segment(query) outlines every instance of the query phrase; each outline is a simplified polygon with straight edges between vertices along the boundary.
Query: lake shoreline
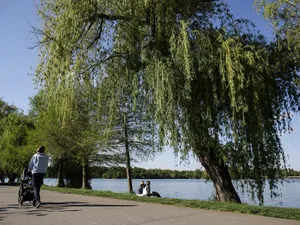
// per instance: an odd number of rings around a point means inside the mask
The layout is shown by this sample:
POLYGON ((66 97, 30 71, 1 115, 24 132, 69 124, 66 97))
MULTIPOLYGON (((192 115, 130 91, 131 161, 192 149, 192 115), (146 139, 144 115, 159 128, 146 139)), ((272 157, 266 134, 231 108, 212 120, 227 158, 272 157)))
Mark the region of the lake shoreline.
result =
MULTIPOLYGON (((151 182, 151 190, 159 193, 163 197, 191 200, 202 200, 206 201, 211 199, 215 199, 215 190, 212 182, 202 179, 201 180, 195 179, 188 180, 166 179, 149 179, 151 182)), ((278 184, 278 191, 279 196, 275 197, 271 197, 268 184, 265 186, 264 193, 264 205, 269 206, 293 208, 300 208, 300 179, 286 179, 288 181, 278 184)), ((104 191, 110 191, 118 193, 127 193, 128 191, 127 179, 91 179, 91 185, 93 190, 104 191)), ((247 192, 246 187, 243 192, 242 188, 236 184, 234 184, 242 202, 251 205, 259 205, 259 202, 257 198, 252 199, 251 193, 247 192)), ((45 185, 53 186, 57 186, 57 179, 46 179, 44 181, 45 185)), ((133 191, 136 191, 139 186, 141 179, 133 179, 132 183, 133 185, 133 191)))

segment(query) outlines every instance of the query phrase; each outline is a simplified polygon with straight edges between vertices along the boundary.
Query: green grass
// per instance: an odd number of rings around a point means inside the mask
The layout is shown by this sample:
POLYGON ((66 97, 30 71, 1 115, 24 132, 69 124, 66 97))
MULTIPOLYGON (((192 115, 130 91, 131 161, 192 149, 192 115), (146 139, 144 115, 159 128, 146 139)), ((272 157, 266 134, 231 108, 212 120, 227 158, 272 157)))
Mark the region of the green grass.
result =
POLYGON ((295 220, 300 220, 300 209, 294 208, 266 207, 262 206, 255 206, 244 204, 224 203, 213 201, 189 200, 178 199, 168 198, 162 198, 140 197, 134 194, 122 193, 117 193, 109 191, 103 191, 87 190, 79 189, 61 188, 55 187, 43 186, 42 188, 45 190, 56 191, 65 193, 76 194, 117 199, 134 201, 152 203, 168 205, 172 205, 180 207, 184 207, 202 209, 220 211, 240 213, 260 215, 263 216, 279 218, 295 220))

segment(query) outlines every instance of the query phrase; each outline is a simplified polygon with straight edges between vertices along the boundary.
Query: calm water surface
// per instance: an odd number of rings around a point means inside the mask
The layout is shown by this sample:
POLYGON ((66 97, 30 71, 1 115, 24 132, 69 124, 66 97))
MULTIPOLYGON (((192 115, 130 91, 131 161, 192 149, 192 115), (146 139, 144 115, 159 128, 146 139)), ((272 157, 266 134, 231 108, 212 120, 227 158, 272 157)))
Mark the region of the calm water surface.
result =
MULTIPOLYGON (((163 197, 173 198, 188 199, 192 199, 207 200, 213 197, 215 192, 212 183, 208 181, 200 179, 201 180, 185 180, 163 179, 154 179, 149 181, 151 181, 152 191, 156 191, 163 197)), ((300 208, 300 179, 287 179, 288 182, 284 182, 283 185, 279 185, 280 196, 275 198, 271 198, 268 188, 265 189, 265 192, 264 196, 265 200, 264 206, 276 206, 285 207, 300 208)), ((93 190, 107 190, 115 192, 127 192, 127 179, 92 179, 91 183, 93 190)), ((255 205, 258 205, 258 201, 252 201, 251 196, 246 193, 242 193, 242 191, 238 189, 238 193, 240 197, 242 202, 255 205)), ((56 179, 45 179, 44 182, 46 184, 52 186, 56 185, 57 181, 56 179)), ((139 184, 140 180, 133 179, 133 187, 135 191, 139 184)))

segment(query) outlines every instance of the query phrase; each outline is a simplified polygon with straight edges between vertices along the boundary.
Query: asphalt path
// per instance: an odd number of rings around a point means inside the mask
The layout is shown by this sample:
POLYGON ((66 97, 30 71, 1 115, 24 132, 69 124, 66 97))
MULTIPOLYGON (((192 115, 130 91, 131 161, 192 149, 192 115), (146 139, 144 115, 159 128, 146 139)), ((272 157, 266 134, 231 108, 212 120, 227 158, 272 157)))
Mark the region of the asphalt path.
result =
POLYGON ((300 225, 299 221, 288 220, 243 214, 194 209, 163 205, 120 200, 88 196, 61 193, 41 190, 42 203, 41 207, 37 209, 33 207, 26 201, 23 206, 18 206, 17 201, 18 191, 18 187, 0 186, 0 224, 3 225, 94 225, 187 225, 300 225))

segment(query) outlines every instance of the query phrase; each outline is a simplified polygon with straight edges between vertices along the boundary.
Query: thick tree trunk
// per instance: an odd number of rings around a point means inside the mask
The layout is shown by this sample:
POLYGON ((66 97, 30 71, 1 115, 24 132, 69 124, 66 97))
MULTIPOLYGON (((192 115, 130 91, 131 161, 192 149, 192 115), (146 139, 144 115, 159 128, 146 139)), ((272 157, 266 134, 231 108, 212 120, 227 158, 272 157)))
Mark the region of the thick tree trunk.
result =
POLYGON ((129 145, 128 138, 127 123, 127 119, 125 114, 124 119, 125 142, 126 159, 126 168, 128 184, 128 192, 131 193, 133 192, 132 183, 132 176, 130 160, 130 156, 129 145))
POLYGON ((63 177, 63 160, 61 159, 59 160, 58 173, 58 182, 57 186, 60 187, 65 187, 65 185, 63 177))
POLYGON ((65 186, 69 188, 82 188, 82 165, 71 161, 72 160, 67 160, 65 161, 64 162, 64 168, 66 168, 65 173, 64 171, 65 179, 65 186))
POLYGON ((218 159, 212 150, 206 152, 202 152, 198 154, 197 155, 203 167, 204 167, 212 181, 214 185, 216 192, 216 200, 222 202, 228 202, 241 203, 241 201, 232 183, 228 168, 224 163, 222 159, 218 159))

